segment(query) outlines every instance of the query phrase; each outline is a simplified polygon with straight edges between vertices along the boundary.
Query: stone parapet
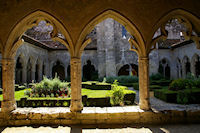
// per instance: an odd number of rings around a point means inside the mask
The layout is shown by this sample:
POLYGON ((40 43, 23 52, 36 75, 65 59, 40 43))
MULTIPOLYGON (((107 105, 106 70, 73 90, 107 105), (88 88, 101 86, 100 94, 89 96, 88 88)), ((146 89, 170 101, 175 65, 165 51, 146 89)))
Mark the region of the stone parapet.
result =
POLYGON ((140 125, 145 126, 143 125, 173 124, 177 124, 184 123, 182 124, 193 123, 200 123, 200 110, 179 110, 181 111, 173 110, 165 110, 156 112, 152 111, 148 111, 140 110, 137 106, 133 107, 132 108, 128 107, 116 107, 100 108, 96 107, 90 108, 89 107, 83 110, 82 113, 76 113, 70 112, 68 107, 66 111, 64 108, 50 109, 46 108, 38 109, 31 109, 28 111, 25 109, 16 110, 10 113, 8 119, 5 120, 4 114, 0 112, 0 126, 14 126, 45 125, 50 125, 48 126, 55 125, 76 125, 80 124, 85 125, 109 125, 113 124, 140 125))

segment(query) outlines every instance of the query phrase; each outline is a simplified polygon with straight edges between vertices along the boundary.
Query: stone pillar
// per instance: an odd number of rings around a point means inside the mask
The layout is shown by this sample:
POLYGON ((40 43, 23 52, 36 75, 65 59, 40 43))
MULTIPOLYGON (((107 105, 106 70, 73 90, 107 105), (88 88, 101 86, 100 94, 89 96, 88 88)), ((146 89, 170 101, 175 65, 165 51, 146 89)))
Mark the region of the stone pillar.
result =
POLYGON ((81 73, 81 58, 72 57, 70 62, 71 68, 70 66, 71 70, 71 102, 70 111, 73 112, 81 112, 83 108, 82 102, 81 89, 81 83, 82 81, 81 76, 82 78, 81 73))
POLYGON ((42 69, 42 64, 39 64, 38 75, 38 79, 39 83, 43 78, 42 69))
POLYGON ((139 103, 140 109, 147 110, 151 109, 150 108, 149 97, 149 58, 147 57, 139 57, 139 103))
POLYGON ((67 74, 67 69, 68 65, 66 63, 64 67, 65 69, 65 78, 66 80, 68 75, 67 74))
POLYGON ((36 65, 34 64, 31 68, 31 82, 34 81, 35 83, 35 77, 36 65))
POLYGON ((14 85, 14 78, 15 64, 15 60, 13 59, 2 59, 2 83, 3 87, 2 85, 3 91, 3 100, 1 104, 1 111, 4 112, 9 112, 15 109, 16 109, 16 103, 14 93, 15 92, 14 85))
POLYGON ((23 66, 22 75, 22 82, 25 83, 27 82, 27 66, 25 66, 27 65, 23 66))

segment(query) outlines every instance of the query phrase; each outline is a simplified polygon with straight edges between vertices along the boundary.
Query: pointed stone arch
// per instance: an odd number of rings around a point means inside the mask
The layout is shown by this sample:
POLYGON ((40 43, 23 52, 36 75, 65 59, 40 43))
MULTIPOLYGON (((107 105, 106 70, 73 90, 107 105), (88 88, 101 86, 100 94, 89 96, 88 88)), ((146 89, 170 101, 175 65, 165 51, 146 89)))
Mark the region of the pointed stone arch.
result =
POLYGON ((99 14, 89 21, 80 34, 80 35, 76 43, 75 50, 75 57, 81 57, 81 55, 85 47, 91 42, 91 38, 87 39, 86 38, 87 35, 93 30, 96 25, 108 18, 111 18, 123 25, 127 30, 134 38, 131 38, 132 41, 129 41, 131 46, 133 45, 136 49, 138 54, 139 53, 141 56, 145 56, 146 54, 146 49, 142 35, 138 29, 129 19, 125 17, 120 13, 117 12, 113 10, 106 10, 99 14))
POLYGON ((200 73, 200 68, 199 70, 200 66, 200 56, 196 53, 192 56, 191 61, 191 71, 194 76, 199 77, 200 73))
POLYGON ((21 38, 24 32, 28 29, 32 28, 32 27, 37 25, 40 21, 44 20, 45 21, 49 24, 53 26, 54 30, 52 32, 52 40, 61 42, 62 43, 68 48, 70 54, 73 55, 74 47, 71 37, 66 28, 59 20, 52 15, 44 11, 38 10, 27 15, 19 21, 18 22, 14 27, 10 33, 5 46, 3 56, 5 58, 13 58, 15 55, 17 50, 23 43, 23 39, 21 38), (58 32, 60 32, 64 35, 65 39, 62 39, 56 36, 58 32))
POLYGON ((182 63, 183 68, 182 66, 183 69, 183 77, 186 78, 187 74, 191 73, 191 62, 188 56, 185 55, 183 58, 182 63))
POLYGON ((149 34, 151 35, 147 38, 147 42, 148 46, 147 48, 148 52, 151 52, 152 49, 155 45, 158 40, 165 40, 167 37, 168 36, 167 33, 164 28, 167 21, 172 19, 177 18, 184 21, 184 25, 185 25, 189 32, 187 34, 186 32, 187 39, 189 39, 193 40, 196 44, 198 49, 200 48, 200 42, 199 44, 200 38, 196 35, 192 35, 192 31, 194 30, 198 35, 200 33, 200 21, 199 17, 196 16, 190 12, 185 10, 186 9, 174 9, 161 16, 152 28, 152 33, 149 34), (161 35, 153 39, 152 39, 155 33, 160 27, 161 29, 161 35))

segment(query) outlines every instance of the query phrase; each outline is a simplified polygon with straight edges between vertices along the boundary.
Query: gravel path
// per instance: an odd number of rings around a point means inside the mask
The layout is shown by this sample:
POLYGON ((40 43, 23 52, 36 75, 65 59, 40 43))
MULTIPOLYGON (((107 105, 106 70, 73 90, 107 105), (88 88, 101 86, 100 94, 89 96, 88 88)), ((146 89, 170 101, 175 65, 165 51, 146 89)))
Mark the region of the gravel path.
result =
MULTIPOLYGON (((184 110, 200 110, 200 104, 193 104, 183 105, 171 103, 167 103, 154 97, 150 97, 150 100, 151 108, 156 111, 167 110, 181 110, 179 111, 184 110)), ((136 92, 136 102, 138 105, 139 101, 139 91, 137 90, 135 90, 131 87, 128 88, 131 90, 137 91, 136 92)))

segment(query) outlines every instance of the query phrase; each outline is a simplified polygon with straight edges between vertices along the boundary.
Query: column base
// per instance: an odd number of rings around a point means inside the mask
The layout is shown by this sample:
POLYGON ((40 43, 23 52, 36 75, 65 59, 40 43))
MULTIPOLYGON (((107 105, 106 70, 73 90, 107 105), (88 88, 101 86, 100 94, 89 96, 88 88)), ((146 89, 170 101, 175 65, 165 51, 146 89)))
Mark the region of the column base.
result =
POLYGON ((16 101, 2 101, 1 106, 1 112, 10 112, 16 109, 17 108, 16 103, 16 101))
POLYGON ((73 100, 71 99, 70 111, 73 112, 81 112, 83 109, 83 105, 81 101, 82 100, 73 100))
POLYGON ((149 99, 147 100, 140 100, 139 105, 140 109, 145 110, 147 111, 151 109, 149 101, 149 99))

